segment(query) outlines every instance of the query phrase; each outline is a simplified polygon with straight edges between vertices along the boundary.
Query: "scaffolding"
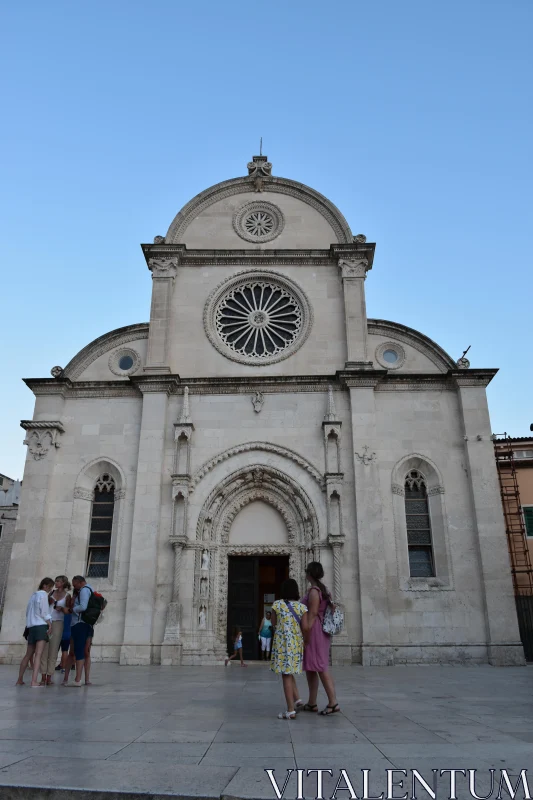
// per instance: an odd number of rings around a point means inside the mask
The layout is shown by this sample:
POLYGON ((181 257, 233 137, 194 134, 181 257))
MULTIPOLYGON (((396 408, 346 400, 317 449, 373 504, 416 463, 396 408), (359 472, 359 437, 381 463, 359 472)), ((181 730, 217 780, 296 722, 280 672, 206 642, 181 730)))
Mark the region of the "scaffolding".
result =
POLYGON ((520 495, 516 471, 516 467, 511 438, 506 433, 500 437, 494 436, 495 453, 509 552, 520 634, 524 648, 525 656, 528 661, 533 661, 533 572, 520 500, 520 495))

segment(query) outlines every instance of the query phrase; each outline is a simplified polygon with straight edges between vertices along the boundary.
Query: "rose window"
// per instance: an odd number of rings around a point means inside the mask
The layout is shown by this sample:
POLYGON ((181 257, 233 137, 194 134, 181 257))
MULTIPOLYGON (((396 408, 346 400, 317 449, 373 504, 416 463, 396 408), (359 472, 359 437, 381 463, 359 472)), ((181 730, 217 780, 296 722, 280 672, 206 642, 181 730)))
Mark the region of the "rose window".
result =
POLYGON ((250 214, 244 221, 244 226, 248 233, 252 236, 259 238, 267 236, 271 233, 274 227, 274 218, 267 212, 261 211, 257 211, 250 214))
POLYGON ((280 208, 274 204, 266 201, 255 201, 244 204, 236 210, 233 217, 233 227, 238 236, 248 242, 263 244, 273 240, 280 235, 284 227, 284 217, 280 208))
POLYGON ((215 326, 221 341, 236 354, 257 362, 270 360, 290 347, 298 337, 302 328, 302 310, 296 297, 284 287, 265 281, 255 281, 239 285, 223 296, 215 311, 215 326))

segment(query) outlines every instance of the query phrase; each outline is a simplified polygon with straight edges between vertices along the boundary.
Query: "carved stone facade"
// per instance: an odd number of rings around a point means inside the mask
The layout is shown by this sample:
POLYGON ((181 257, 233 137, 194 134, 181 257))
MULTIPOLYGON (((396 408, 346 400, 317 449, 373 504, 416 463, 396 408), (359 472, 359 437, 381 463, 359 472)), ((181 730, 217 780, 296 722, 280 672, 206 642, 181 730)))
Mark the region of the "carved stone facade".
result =
POLYGON ((465 358, 457 362, 424 334, 396 322, 366 319, 365 280, 373 266, 375 245, 351 231, 340 211, 318 192, 298 182, 275 176, 266 155, 250 161, 246 175, 215 185, 191 200, 176 216, 165 235, 141 246, 153 280, 149 321, 111 331, 86 346, 63 368, 53 368, 51 377, 26 380, 36 397, 34 420, 23 422, 28 450, 0 639, 0 661, 15 662, 21 655, 20 623, 29 595, 42 575, 86 572, 95 489, 114 488, 108 575, 90 580, 109 600, 105 622, 96 630, 93 657, 125 664, 223 664, 230 616, 229 568, 238 558, 281 559, 304 592, 306 562, 321 560, 326 582, 345 612, 346 630, 332 641, 332 663, 388 664, 422 662, 523 663, 494 464, 485 389, 496 371, 471 369, 465 358))

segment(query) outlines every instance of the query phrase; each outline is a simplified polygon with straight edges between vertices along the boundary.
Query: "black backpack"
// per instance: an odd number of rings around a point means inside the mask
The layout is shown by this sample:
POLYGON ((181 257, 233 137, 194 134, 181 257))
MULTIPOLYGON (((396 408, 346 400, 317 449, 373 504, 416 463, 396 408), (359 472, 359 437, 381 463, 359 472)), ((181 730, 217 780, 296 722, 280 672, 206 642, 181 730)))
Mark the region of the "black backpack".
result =
POLYGON ((91 594, 85 611, 81 613, 80 617, 82 621, 92 626, 94 626, 99 620, 101 615, 107 604, 107 602, 103 596, 99 593, 94 592, 90 587, 86 587, 90 589, 91 594))

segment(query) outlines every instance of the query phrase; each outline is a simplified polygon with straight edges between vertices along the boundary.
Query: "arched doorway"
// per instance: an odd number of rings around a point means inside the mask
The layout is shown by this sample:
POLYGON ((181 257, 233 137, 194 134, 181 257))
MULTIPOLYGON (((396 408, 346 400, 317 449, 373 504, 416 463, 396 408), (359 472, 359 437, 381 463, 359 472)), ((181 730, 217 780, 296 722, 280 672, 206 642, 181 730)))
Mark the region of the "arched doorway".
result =
POLYGON ((270 609, 274 601, 280 598, 280 588, 282 583, 289 575, 289 555, 261 555, 261 548, 268 544, 272 546, 287 546, 289 541, 287 526, 282 514, 269 503, 264 500, 253 500, 241 509, 233 521, 229 534, 229 547, 244 545, 252 548, 257 545, 258 554, 228 556, 228 593, 227 616, 228 648, 231 652, 233 645, 232 631, 236 625, 242 630, 244 659, 257 659, 261 657, 258 638, 258 629, 265 611, 270 609))
POLYGON ((194 569, 193 610, 194 640, 192 645, 195 649, 212 650, 217 658, 224 655, 227 647, 228 631, 236 618, 228 619, 228 610, 235 605, 234 600, 241 603, 241 616, 237 622, 248 630, 247 653, 256 654, 257 629, 267 594, 279 596, 279 588, 287 572, 303 589, 305 562, 319 555, 319 529, 315 509, 305 489, 289 475, 270 465, 252 464, 230 474, 211 491, 205 500, 197 522, 194 569), (240 571, 241 587, 237 598, 229 599, 231 586, 238 577, 234 570, 240 571), (254 627, 255 643, 251 638, 254 627), (248 604, 247 611, 242 604, 248 604))

